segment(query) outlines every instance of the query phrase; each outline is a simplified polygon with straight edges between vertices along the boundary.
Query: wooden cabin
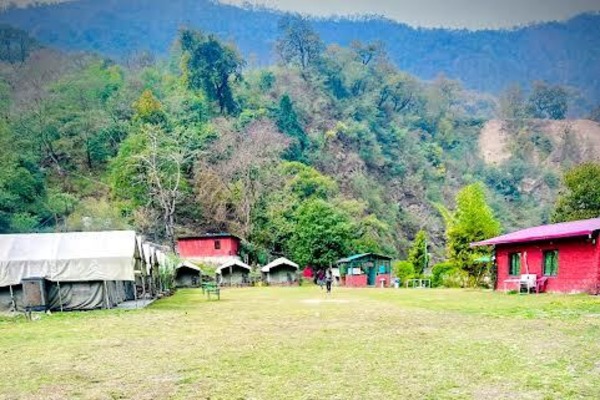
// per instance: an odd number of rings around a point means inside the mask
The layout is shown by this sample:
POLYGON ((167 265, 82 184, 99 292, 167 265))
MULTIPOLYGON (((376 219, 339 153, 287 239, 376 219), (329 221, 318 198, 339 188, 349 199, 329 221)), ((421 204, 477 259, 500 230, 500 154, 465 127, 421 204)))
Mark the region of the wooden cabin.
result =
POLYGON ((354 255, 340 260, 337 263, 342 284, 349 287, 366 287, 370 286, 385 287, 389 287, 391 279, 391 263, 392 257, 373 253, 366 253, 354 255))

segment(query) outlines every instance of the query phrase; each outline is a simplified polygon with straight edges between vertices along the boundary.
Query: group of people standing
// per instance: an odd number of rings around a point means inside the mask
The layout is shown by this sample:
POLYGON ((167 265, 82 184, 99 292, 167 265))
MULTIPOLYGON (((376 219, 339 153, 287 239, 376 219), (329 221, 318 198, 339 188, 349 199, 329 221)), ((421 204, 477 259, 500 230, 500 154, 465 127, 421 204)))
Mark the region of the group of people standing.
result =
POLYGON ((333 280, 333 274, 331 268, 329 268, 326 270, 321 269, 317 272, 316 277, 316 282, 323 290, 323 286, 325 285, 327 294, 331 293, 332 284, 333 280))

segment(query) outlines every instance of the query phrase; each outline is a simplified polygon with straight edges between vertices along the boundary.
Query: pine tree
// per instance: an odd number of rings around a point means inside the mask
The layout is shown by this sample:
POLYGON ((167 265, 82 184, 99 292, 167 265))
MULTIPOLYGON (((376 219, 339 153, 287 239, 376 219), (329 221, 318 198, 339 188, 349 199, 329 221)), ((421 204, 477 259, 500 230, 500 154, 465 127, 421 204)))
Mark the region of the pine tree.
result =
POLYGON ((418 275, 423 274, 425 269, 428 267, 429 260, 428 253, 427 236, 426 231, 420 230, 417 234, 408 255, 408 261, 414 266, 415 272, 418 275))

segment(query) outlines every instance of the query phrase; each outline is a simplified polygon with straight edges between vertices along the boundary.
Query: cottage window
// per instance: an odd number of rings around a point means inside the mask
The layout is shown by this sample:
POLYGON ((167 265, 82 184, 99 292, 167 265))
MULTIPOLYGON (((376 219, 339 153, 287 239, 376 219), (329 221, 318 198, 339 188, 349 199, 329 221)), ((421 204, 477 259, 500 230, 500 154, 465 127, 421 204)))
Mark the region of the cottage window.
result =
POLYGON ((215 240, 214 243, 214 248, 217 250, 221 249, 221 244, 220 240, 215 240))
POLYGON ((511 253, 509 257, 509 275, 514 276, 516 276, 520 274, 521 266, 521 254, 519 253, 511 253))
POLYGON ((556 276, 558 271, 558 250, 547 250, 549 251, 544 251, 543 256, 543 269, 544 275, 549 276, 556 276))

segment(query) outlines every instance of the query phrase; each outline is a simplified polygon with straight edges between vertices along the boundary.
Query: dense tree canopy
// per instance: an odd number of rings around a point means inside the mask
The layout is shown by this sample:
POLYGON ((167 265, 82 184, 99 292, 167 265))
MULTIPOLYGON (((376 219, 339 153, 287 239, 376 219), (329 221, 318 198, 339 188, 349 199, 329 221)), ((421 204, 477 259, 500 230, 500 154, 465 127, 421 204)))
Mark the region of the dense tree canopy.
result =
POLYGON ((190 88, 195 89, 202 89, 208 98, 216 101, 221 115, 225 112, 232 113, 236 110, 236 104, 232 92, 230 80, 241 77, 241 70, 244 65, 244 61, 233 46, 224 43, 213 35, 206 36, 200 32, 188 30, 181 30, 180 35, 181 46, 185 53, 184 62, 186 67, 187 81, 190 88))
POLYGON ((554 222, 561 222, 600 217, 600 164, 594 163, 584 163, 574 167, 565 173, 564 178, 564 183, 565 189, 557 199, 556 208, 553 217, 554 222))
POLYGON ((279 22, 280 36, 275 47, 282 61, 286 63, 299 65, 303 70, 318 61, 325 47, 320 37, 314 30, 311 24, 307 18, 298 15, 296 16, 284 16, 279 22))
MULTIPOLYGON (((8 154, 0 160, 0 229, 4 232, 131 227, 155 241, 171 245, 176 235, 228 231, 244 237, 244 250, 252 263, 266 259, 267 255, 281 255, 323 267, 351 253, 376 252, 411 260, 418 274, 426 267, 423 228, 433 260, 441 260, 447 242, 441 217, 434 212, 434 204, 449 204, 459 189, 479 179, 489 185, 489 204, 510 228, 541 222, 547 207, 558 186, 553 169, 533 162, 528 149, 551 151, 553 144, 539 133, 528 135, 526 121, 519 127, 518 145, 507 163, 493 167, 482 162, 477 142, 483 123, 493 115, 495 99, 465 90, 460 82, 441 76, 432 81, 421 81, 393 65, 380 42, 355 42, 349 47, 329 46, 302 69, 298 60, 267 68, 240 69, 245 63, 230 44, 202 32, 183 30, 168 60, 140 55, 120 64, 88 54, 64 54, 47 49, 36 49, 19 67, 0 62, 0 141, 8 154), (526 190, 533 178, 535 191, 526 190), (417 237, 412 250, 408 239, 417 237)), ((476 188, 461 196, 447 238, 453 246, 451 256, 469 270, 473 256, 464 245, 496 231, 489 209, 462 198, 480 198, 476 188)))
POLYGON ((528 100, 529 109, 532 115, 537 118, 561 119, 565 119, 568 109, 569 94, 565 88, 559 85, 549 85, 544 82, 537 81, 539 82, 534 82, 532 90, 528 100))

